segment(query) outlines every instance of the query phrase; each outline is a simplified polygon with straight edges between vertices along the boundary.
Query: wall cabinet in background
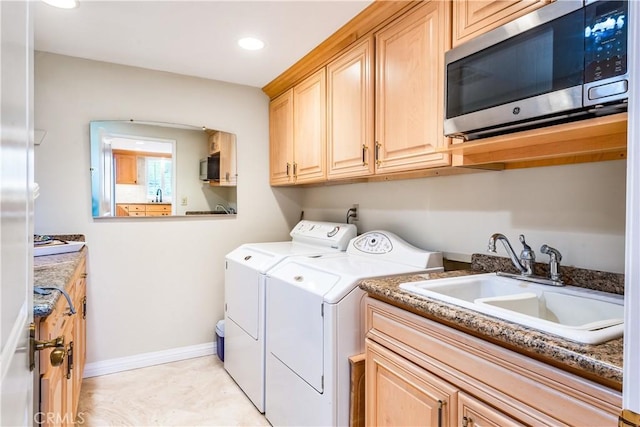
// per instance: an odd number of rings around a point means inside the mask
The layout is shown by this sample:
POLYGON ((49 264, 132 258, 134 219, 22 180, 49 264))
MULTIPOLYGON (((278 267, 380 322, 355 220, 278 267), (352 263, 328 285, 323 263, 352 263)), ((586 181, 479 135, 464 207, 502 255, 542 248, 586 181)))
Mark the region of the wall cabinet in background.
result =
POLYGON ((327 65, 327 179, 349 178, 372 175, 374 171, 374 122, 373 37, 367 37, 327 65))
POLYGON ((208 182, 212 186, 237 186, 237 171, 236 160, 237 156, 236 143, 236 135, 231 133, 220 131, 209 131, 209 156, 216 156, 219 160, 219 180, 212 180, 208 182))
POLYGON ((376 35, 376 172, 395 172, 450 165, 450 155, 440 151, 448 145, 448 139, 444 137, 443 125, 444 119, 443 103, 444 95, 444 52, 450 48, 450 4, 442 1, 430 1, 422 4, 380 31, 376 35))
POLYGON ((113 154, 115 170, 115 174, 116 184, 137 184, 137 156, 133 154, 122 153, 114 152, 113 154))

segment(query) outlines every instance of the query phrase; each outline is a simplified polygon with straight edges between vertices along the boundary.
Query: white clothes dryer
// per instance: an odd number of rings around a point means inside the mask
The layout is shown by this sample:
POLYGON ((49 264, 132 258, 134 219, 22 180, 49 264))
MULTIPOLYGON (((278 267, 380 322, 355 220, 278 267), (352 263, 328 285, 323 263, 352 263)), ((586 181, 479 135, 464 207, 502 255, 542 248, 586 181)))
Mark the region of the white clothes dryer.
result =
POLYGON ((340 253, 345 250, 349 242, 357 234, 356 225, 302 220, 290 231, 291 241, 243 244, 228 254, 225 261, 225 323, 224 366, 226 370, 249 398, 260 412, 265 412, 265 274, 276 265, 290 256, 297 255, 313 256, 320 254, 340 253))
POLYGON ((422 272, 443 272, 442 253, 422 250, 412 246, 392 233, 385 231, 372 231, 352 239, 345 253, 314 256, 297 256, 288 258, 269 271, 266 281, 267 303, 266 410, 265 415, 273 426, 349 426, 350 380, 349 357, 363 352, 365 331, 363 309, 365 292, 358 287, 358 281, 366 278, 422 272))

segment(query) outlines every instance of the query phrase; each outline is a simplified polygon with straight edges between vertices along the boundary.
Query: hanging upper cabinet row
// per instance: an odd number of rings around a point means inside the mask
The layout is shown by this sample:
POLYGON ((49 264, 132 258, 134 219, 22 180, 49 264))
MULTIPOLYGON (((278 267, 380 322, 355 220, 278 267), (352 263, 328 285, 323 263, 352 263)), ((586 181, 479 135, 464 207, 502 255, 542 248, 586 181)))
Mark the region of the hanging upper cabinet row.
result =
POLYGON ((449 48, 449 6, 446 2, 432 1, 415 8, 373 35, 363 38, 323 68, 270 102, 271 185, 285 185, 321 182, 328 180, 370 176, 376 174, 450 165, 450 155, 437 151, 447 145, 442 131, 443 67, 444 51, 449 48), (374 48, 377 61, 372 60, 374 48))
POLYGON ((362 26, 350 28, 329 38, 324 58, 314 50, 311 61, 305 58, 263 89, 272 99, 270 106, 270 180, 272 185, 286 185, 320 183, 328 181, 387 178, 392 175, 421 176, 468 171, 468 167, 523 167, 615 159, 626 157, 626 114, 533 130, 463 144, 443 137, 444 53, 455 46, 547 4, 550 0, 479 1, 475 0, 455 0, 451 2, 434 0, 418 2, 375 2, 360 15, 362 26), (603 134, 609 145, 594 145, 591 136, 603 134), (379 12, 386 7, 390 12, 379 12), (335 46, 348 46, 341 50, 335 46))

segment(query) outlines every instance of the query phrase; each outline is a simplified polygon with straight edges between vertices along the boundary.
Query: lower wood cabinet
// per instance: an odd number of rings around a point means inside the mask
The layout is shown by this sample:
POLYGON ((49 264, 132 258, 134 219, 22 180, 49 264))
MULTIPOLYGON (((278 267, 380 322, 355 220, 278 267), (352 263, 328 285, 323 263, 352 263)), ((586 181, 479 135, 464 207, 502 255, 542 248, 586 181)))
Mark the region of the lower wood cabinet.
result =
POLYGON ((437 426, 452 425, 451 421, 456 419, 456 408, 455 403, 458 391, 455 387, 443 381, 416 365, 409 362, 396 354, 373 342, 368 342, 366 349, 366 392, 367 396, 366 413, 367 424, 378 426, 415 426, 426 425, 437 426))
POLYGON ((126 204, 118 203, 116 206, 116 216, 171 216, 171 204, 126 204))
POLYGON ((366 424, 370 426, 519 426, 523 425, 616 426, 622 403, 620 392, 514 352, 367 296, 365 312, 367 329, 366 348, 366 424))
POLYGON ((82 261, 77 267, 66 288, 76 310, 76 314, 71 314, 65 297, 61 296, 51 314, 45 317, 37 319, 36 328, 36 339, 41 341, 54 339, 60 336, 64 338, 65 355, 63 363, 59 366, 52 366, 50 359, 51 350, 40 350, 40 397, 39 412, 34 420, 46 426, 57 426, 74 425, 76 419, 81 386, 86 356, 86 261, 83 257, 82 261))

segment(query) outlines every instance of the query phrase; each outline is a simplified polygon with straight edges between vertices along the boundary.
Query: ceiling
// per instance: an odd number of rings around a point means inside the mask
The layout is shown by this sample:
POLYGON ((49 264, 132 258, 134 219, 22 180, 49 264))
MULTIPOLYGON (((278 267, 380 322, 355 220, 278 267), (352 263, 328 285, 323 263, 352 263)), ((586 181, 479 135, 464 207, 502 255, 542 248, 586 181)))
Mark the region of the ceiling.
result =
POLYGON ((157 70, 257 87, 265 86, 370 4, 371 0, 307 1, 117 1, 102 1, 80 0, 80 7, 70 10, 58 9, 39 1, 34 6, 35 50, 157 70), (265 42, 265 48, 259 51, 246 51, 237 46, 237 39, 246 36, 258 37, 265 42))

